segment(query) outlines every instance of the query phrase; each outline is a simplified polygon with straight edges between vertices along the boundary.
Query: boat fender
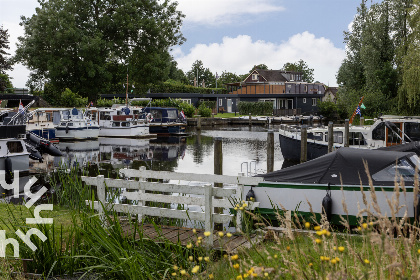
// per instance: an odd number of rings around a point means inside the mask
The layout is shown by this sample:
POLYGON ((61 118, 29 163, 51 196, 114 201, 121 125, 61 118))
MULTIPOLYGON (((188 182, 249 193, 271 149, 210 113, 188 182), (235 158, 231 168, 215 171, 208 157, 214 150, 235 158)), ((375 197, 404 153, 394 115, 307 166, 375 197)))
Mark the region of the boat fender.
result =
POLYGON ((417 223, 420 224, 420 194, 417 194, 417 198, 414 199, 414 216, 416 220, 417 223), (417 204, 416 206, 416 202, 417 200, 417 204))
POLYGON ((253 191, 252 186, 251 188, 248 192, 246 196, 246 201, 251 201, 255 202, 256 200, 255 192, 253 191))
POLYGON ((5 180, 7 184, 12 184, 13 182, 13 174, 12 161, 10 157, 6 157, 5 162, 5 180))
POLYGON ((68 134, 69 130, 69 128, 67 124, 66 126, 66 134, 68 134))
POLYGON ((65 148, 66 152, 67 153, 71 152, 70 151, 69 147, 67 147, 65 148))
POLYGON ((326 216, 328 221, 331 221, 332 215, 332 202, 330 186, 328 183, 328 187, 326 196, 323 198, 322 203, 322 213, 326 216))

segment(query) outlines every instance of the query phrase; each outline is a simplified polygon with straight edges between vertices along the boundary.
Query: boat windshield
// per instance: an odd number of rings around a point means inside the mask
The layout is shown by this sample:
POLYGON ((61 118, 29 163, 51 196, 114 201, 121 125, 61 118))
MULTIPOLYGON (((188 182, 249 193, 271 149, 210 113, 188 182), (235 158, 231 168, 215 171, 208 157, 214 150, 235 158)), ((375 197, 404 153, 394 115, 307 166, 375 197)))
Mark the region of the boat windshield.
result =
POLYGON ((168 119, 172 119, 176 120, 178 118, 177 111, 175 110, 169 110, 167 111, 168 117, 168 119))
POLYGON ((400 177, 401 176, 406 183, 408 181, 413 182, 414 180, 414 176, 416 172, 415 167, 406 159, 401 159, 397 164, 393 164, 387 167, 372 175, 372 179, 376 181, 395 181, 395 180, 399 181, 400 177))
MULTIPOLYGON (((404 124, 404 130, 406 135, 413 141, 419 141, 420 139, 420 123, 414 122, 407 122, 405 123, 404 124)), ((410 141, 406 138, 405 136, 405 141, 410 141)))

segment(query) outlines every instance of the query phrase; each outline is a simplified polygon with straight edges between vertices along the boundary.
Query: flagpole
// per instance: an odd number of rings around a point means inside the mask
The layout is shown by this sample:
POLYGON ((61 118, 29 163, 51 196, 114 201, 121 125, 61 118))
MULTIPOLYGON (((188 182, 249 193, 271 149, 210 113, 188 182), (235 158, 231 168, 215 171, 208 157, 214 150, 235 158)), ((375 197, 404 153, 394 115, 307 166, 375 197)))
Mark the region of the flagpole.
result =
POLYGON ((127 76, 126 91, 126 107, 128 107, 128 74, 127 72, 127 76))
POLYGON ((351 117, 349 121, 349 124, 353 124, 352 123, 356 114, 357 108, 360 107, 361 103, 362 104, 364 97, 363 95, 360 100, 358 105, 354 111, 352 116, 351 117))

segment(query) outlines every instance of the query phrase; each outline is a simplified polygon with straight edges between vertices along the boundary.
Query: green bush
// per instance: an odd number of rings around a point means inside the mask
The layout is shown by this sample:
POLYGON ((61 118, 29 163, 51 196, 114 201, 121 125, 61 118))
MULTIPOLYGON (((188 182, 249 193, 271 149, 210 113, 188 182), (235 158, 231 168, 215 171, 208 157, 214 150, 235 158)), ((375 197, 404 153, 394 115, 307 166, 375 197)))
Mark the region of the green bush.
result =
POLYGON ((211 109, 215 109, 216 107, 216 101, 200 101, 199 104, 199 106, 203 104, 204 104, 204 106, 211 109))
POLYGON ((239 114, 243 115, 247 115, 250 113, 253 115, 272 115, 273 111, 273 103, 271 102, 248 102, 240 101, 238 104, 239 114))
POLYGON ((87 105, 88 103, 88 98, 86 97, 84 98, 82 97, 77 93, 72 92, 69 88, 66 88, 64 92, 61 93, 60 100, 60 105, 66 107, 83 107, 87 105))
POLYGON ((125 100, 118 98, 113 97, 115 98, 113 99, 101 99, 103 98, 98 99, 96 103, 96 107, 110 107, 114 104, 125 104, 125 100))
POLYGON ((179 105, 179 110, 183 110, 186 117, 193 117, 195 113, 196 109, 194 105, 186 103, 182 103, 182 101, 179 105))
POLYGON ((198 108, 198 114, 202 116, 203 117, 211 117, 212 111, 211 109, 207 107, 203 104, 200 104, 198 108))

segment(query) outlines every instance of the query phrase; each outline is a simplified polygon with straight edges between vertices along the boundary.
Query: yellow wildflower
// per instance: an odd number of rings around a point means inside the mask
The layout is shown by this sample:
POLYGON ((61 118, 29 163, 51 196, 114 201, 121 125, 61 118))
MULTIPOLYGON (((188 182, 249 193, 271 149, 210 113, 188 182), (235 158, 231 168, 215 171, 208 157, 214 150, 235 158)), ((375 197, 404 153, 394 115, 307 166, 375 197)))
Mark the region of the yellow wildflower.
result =
POLYGON ((310 223, 308 222, 305 223, 305 228, 310 228, 310 223))
POLYGON ((269 274, 266 272, 264 274, 265 277, 268 277, 269 274))
POLYGON ((192 244, 190 243, 189 242, 186 246, 188 249, 192 248, 192 244))
POLYGON ((333 248, 334 251, 338 249, 337 248, 335 245, 333 248))
POLYGON ((204 231, 204 235, 207 237, 210 236, 211 233, 207 231, 205 233, 204 231))
POLYGON ((234 207, 234 210, 237 211, 238 209, 238 207, 234 207))
POLYGON ((232 256, 231 257, 232 262, 233 261, 238 259, 239 258, 237 254, 232 256))
POLYGON ((239 275, 235 278, 238 280, 242 280, 243 279, 242 275, 239 275))
POLYGON ((325 257, 324 256, 320 256, 320 260, 323 261, 325 260, 325 257))
POLYGON ((339 246, 338 249, 341 253, 342 252, 346 249, 342 246, 339 246))
POLYGON ((196 234, 197 232, 197 230, 195 229, 193 229, 193 233, 196 234))
POLYGON ((174 276, 178 275, 174 272, 170 275, 174 276))
POLYGON ((243 278, 248 278, 249 274, 248 273, 244 273, 243 276, 243 278))
POLYGON ((174 265, 173 268, 176 272, 178 270, 178 266, 174 265))
POLYGON ((241 206, 243 207, 247 207, 247 204, 245 203, 241 206))
POLYGON ((200 236, 196 239, 201 240, 202 240, 202 238, 204 237, 200 236))
POLYGON ((214 278, 213 274, 209 274, 209 279, 214 279, 214 278))
POLYGON ((201 262, 203 259, 203 257, 199 257, 198 260, 201 262))
POLYGON ((189 256, 189 260, 192 261, 193 261, 193 256, 189 256))
POLYGON ((208 257, 204 257, 204 260, 207 262, 211 261, 210 260, 210 258, 208 257))
POLYGON ((366 229, 368 227, 367 223, 363 223, 362 225, 363 229, 366 229))
POLYGON ((274 258, 278 258, 278 255, 276 254, 275 253, 274 258))
POLYGON ((228 238, 232 237, 232 234, 228 232, 226 235, 228 238))
POLYGON ((194 267, 191 271, 193 274, 197 273, 199 271, 200 265, 199 267, 198 265, 194 267))
POLYGON ((419 249, 417 251, 420 255, 420 249, 419 249))
POLYGON ((331 262, 332 264, 336 264, 337 262, 337 260, 336 259, 332 259, 331 262))
POLYGON ((255 199, 252 197, 250 197, 250 201, 253 201, 255 199))
POLYGON ((311 267, 314 265, 311 263, 309 263, 308 266, 311 267))
POLYGON ((323 234, 323 231, 316 231, 316 234, 320 236, 323 234))
POLYGON ((315 239, 315 241, 318 245, 319 244, 322 242, 320 239, 315 239))
POLYGON ((367 259, 365 259, 364 262, 365 264, 369 264, 371 262, 367 259))
POLYGON ((223 255, 224 258, 228 258, 228 255, 226 254, 223 255))
POLYGON ((290 246, 287 246, 286 249, 288 251, 290 251, 290 246))
POLYGON ((186 271, 185 270, 181 270, 180 273, 181 275, 185 275, 186 273, 186 271))
POLYGON ((320 226, 316 226, 315 225, 314 230, 318 231, 322 228, 320 226))
POLYGON ((244 207, 240 207, 239 210, 243 211, 244 209, 244 207))
POLYGON ((222 232, 218 232, 219 237, 223 237, 224 235, 224 233, 222 232))
POLYGON ((338 263, 340 260, 337 256, 335 259, 338 263))
POLYGON ((235 263, 233 266, 234 269, 239 269, 239 265, 240 267, 239 263, 235 263))

